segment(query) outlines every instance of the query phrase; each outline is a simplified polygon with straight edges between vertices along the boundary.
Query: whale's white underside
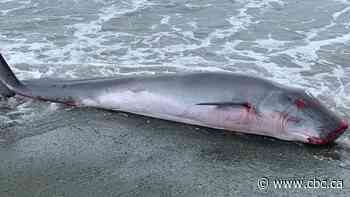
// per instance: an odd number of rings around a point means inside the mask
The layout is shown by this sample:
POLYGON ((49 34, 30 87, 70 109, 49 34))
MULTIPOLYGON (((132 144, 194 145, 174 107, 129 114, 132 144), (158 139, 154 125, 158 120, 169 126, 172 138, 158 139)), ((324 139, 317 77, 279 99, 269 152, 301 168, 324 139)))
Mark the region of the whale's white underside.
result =
POLYGON ((251 134, 255 134, 269 136, 287 140, 293 140, 306 141, 308 136, 296 132, 293 134, 289 133, 284 133, 282 128, 279 114, 275 113, 265 113, 258 116, 248 112, 244 107, 227 108, 225 109, 214 106, 210 106, 196 105, 196 103, 184 103, 169 96, 156 94, 149 91, 141 91, 121 90, 123 91, 107 92, 92 98, 87 98, 82 100, 82 105, 91 107, 95 107, 127 112, 151 117, 161 119, 208 127, 233 131, 251 134))

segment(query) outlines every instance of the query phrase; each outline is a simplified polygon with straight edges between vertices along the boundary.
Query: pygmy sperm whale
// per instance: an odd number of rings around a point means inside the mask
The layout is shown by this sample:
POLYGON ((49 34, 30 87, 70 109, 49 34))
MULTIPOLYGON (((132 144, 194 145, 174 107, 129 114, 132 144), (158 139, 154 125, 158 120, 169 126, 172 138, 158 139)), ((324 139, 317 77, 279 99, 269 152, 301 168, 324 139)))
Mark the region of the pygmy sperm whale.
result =
POLYGON ((35 80, 19 81, 0 53, 0 95, 7 98, 16 95, 50 102, 63 103, 67 105, 79 107, 93 107, 127 112, 162 119, 207 127, 244 133, 268 136, 284 140, 301 142, 321 145, 331 143, 347 130, 348 122, 337 115, 309 93, 301 89, 290 87, 261 78, 246 75, 230 73, 198 73, 120 78, 110 78, 79 80, 35 80))

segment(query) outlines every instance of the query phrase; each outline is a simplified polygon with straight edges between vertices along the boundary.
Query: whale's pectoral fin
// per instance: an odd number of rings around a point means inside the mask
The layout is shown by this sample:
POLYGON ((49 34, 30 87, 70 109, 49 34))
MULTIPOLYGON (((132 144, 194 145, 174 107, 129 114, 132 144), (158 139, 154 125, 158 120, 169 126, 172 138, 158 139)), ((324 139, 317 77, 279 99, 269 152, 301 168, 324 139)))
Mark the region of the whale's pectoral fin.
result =
POLYGON ((208 102, 195 104, 198 105, 216 106, 219 108, 234 107, 245 107, 247 110, 254 111, 258 116, 260 113, 256 106, 249 102, 234 102, 231 101, 227 102, 208 102))
POLYGON ((252 104, 248 102, 234 102, 228 101, 230 102, 213 102, 199 103, 195 105, 210 105, 220 107, 227 107, 240 106, 242 107, 253 108, 252 104))

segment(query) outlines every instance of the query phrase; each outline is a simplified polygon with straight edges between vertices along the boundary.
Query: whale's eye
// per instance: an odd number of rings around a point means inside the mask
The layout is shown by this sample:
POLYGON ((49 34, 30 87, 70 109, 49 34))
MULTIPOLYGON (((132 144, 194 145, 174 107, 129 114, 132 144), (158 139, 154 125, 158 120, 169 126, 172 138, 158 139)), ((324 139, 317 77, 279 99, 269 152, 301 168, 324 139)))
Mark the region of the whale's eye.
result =
POLYGON ((306 107, 307 105, 306 101, 304 99, 300 98, 298 99, 296 99, 294 103, 295 103, 296 106, 300 109, 302 109, 306 107))

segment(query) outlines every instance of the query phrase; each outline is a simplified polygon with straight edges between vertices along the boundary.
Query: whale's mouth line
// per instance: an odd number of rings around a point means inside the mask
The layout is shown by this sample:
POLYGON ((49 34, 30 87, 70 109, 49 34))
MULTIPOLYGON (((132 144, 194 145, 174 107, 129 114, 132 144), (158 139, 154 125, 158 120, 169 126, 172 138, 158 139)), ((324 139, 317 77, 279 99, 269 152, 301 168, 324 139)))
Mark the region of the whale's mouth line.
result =
POLYGON ((328 134, 325 139, 318 137, 311 137, 307 138, 308 143, 313 144, 320 145, 324 145, 334 141, 336 139, 346 131, 348 127, 348 122, 346 120, 342 120, 338 128, 337 128, 328 134))

